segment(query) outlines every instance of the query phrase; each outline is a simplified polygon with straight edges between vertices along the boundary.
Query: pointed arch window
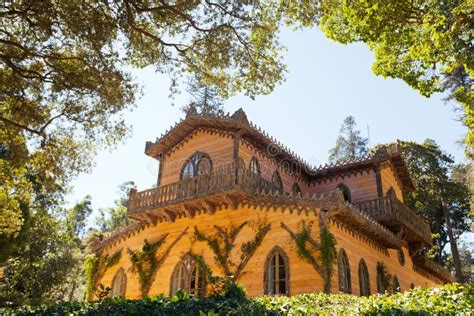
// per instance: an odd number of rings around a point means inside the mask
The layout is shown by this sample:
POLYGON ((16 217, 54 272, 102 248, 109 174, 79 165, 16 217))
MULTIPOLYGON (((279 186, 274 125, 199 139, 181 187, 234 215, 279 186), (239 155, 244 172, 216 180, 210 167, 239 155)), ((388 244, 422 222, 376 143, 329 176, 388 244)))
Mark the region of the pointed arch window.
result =
POLYGON ((392 285, 394 294, 396 292, 400 292, 401 290, 399 281, 397 276, 394 276, 392 280, 392 285))
POLYGON ((191 255, 188 254, 177 264, 173 272, 171 282, 171 291, 170 295, 173 295, 180 290, 182 290, 192 295, 199 296, 203 296, 205 293, 205 276, 204 269, 196 262, 192 259, 191 255))
POLYGON ((261 171, 259 163, 256 157, 252 157, 252 158, 249 164, 249 168, 250 172, 254 174, 259 175, 261 174, 261 171))
POLYGON ((377 292, 381 294, 384 294, 387 289, 387 282, 386 269, 384 264, 379 262, 377 264, 377 292))
POLYGON ((125 272, 123 268, 120 268, 115 275, 112 282, 112 296, 125 296, 126 284, 126 276, 125 272))
POLYGON ((184 263, 180 263, 175 270, 173 274, 172 283, 172 289, 171 294, 174 295, 177 291, 181 290, 179 289, 185 290, 185 268, 184 263))
POLYGON ((339 286, 339 290, 342 292, 347 293, 351 293, 351 280, 349 262, 348 258, 344 249, 339 250, 338 259, 338 270, 339 286))
POLYGON ((272 178, 272 182, 275 188, 280 191, 283 191, 283 186, 281 178, 279 173, 277 170, 273 172, 272 178))
POLYGON ((209 156, 205 153, 197 152, 187 160, 183 167, 181 171, 181 178, 182 180, 198 176, 205 175, 209 175, 211 171, 212 167, 212 162, 209 156))
POLYGON ((292 194, 295 196, 301 196, 301 189, 299 185, 295 182, 292 187, 292 194))
POLYGON ((370 287, 370 282, 369 275, 366 263, 362 258, 359 263, 359 277, 360 295, 363 296, 368 296, 371 294, 370 287))
POLYGON ((289 295, 289 263, 288 258, 284 251, 280 247, 276 246, 272 250, 267 257, 265 264, 264 283, 264 293, 270 295, 289 295))
POLYGON ((351 194, 350 190, 345 184, 341 183, 335 188, 340 189, 343 195, 345 201, 350 203, 351 201, 351 194))

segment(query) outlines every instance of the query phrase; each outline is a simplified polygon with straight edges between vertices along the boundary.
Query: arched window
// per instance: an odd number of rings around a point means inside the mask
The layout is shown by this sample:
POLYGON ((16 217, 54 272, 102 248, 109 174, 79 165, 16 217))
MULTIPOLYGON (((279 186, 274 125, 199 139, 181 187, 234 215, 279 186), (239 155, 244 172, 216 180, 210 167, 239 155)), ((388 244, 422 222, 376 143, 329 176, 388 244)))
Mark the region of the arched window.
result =
POLYGON ((283 186, 282 181, 280 175, 278 171, 274 171, 272 177, 272 182, 277 189, 281 191, 283 190, 283 186))
POLYGON ((347 202, 351 202, 351 194, 349 189, 345 184, 341 183, 336 188, 340 190, 341 190, 342 194, 343 192, 344 200, 347 202))
POLYGON ((249 164, 249 168, 250 172, 251 172, 260 176, 261 172, 260 168, 259 163, 256 157, 252 157, 252 158, 249 164))
POLYGON ((349 262, 348 258, 343 248, 339 251, 338 258, 338 268, 339 286, 339 290, 342 292, 347 293, 351 293, 351 280, 349 262))
POLYGON ((175 270, 173 274, 171 295, 174 295, 179 289, 185 290, 185 267, 183 263, 180 263, 175 270))
POLYGON ((368 270, 365 262, 362 258, 359 263, 359 270, 358 268, 359 275, 360 295, 363 296, 368 296, 371 294, 370 287, 370 282, 368 270))
POLYGON ((198 264, 194 264, 193 268, 192 268, 190 276, 189 289, 189 293, 194 295, 197 296, 203 296, 205 290, 204 286, 205 286, 204 282, 205 278, 204 271, 202 268, 200 268, 198 264))
POLYGON ((207 175, 211 173, 212 163, 210 157, 206 153, 197 152, 187 160, 181 171, 181 179, 186 179, 195 177, 201 175, 207 175))
POLYGON ((267 257, 265 264, 264 283, 264 293, 270 295, 289 295, 289 269, 288 258, 284 252, 280 247, 276 246, 272 250, 267 257))
POLYGON ((381 294, 384 294, 387 289, 387 274, 386 269, 384 264, 380 262, 378 262, 377 265, 377 292, 381 294))
POLYGON ((120 268, 115 275, 112 282, 112 296, 125 296, 126 284, 126 276, 123 268, 120 268))
POLYGON ((204 271, 200 265, 192 259, 191 255, 188 254, 177 264, 172 274, 170 295, 174 295, 177 291, 182 290, 192 295, 201 296, 205 294, 205 276, 204 271))
POLYGON ((295 196, 301 196, 301 190, 299 184, 295 182, 292 187, 292 194, 295 196))
POLYGON ((392 282, 393 292, 400 292, 401 290, 399 281, 397 277, 398 276, 393 276, 392 282))
POLYGON ((404 266, 405 262, 405 258, 403 250, 400 248, 399 250, 398 248, 397 254, 398 260, 401 266, 404 266))

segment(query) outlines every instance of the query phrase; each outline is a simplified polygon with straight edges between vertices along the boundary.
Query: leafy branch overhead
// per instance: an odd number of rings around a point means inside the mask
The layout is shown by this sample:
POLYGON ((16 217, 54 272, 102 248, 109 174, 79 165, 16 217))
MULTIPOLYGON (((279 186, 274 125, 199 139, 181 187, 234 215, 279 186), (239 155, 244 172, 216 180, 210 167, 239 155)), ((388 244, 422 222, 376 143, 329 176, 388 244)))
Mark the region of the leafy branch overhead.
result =
POLYGON ((233 276, 236 281, 238 279, 248 262, 262 242, 265 236, 271 228, 271 224, 258 223, 255 227, 255 237, 250 241, 243 243, 240 248, 241 251, 240 260, 237 264, 231 261, 230 257, 231 253, 235 246, 235 240, 243 228, 250 223, 246 221, 236 227, 229 226, 231 227, 224 228, 215 224, 214 226, 216 233, 212 235, 207 235, 201 232, 195 226, 195 231, 194 235, 197 241, 205 241, 214 254, 216 263, 220 265, 224 272, 225 276, 233 276), (236 266, 235 271, 231 272, 231 267, 236 266))
POLYGON ((181 232, 162 254, 157 257, 156 254, 157 250, 165 243, 166 239, 169 234, 162 235, 155 243, 150 243, 145 239, 141 248, 135 251, 128 249, 129 256, 131 264, 130 270, 133 274, 138 275, 141 291, 143 296, 147 295, 156 274, 159 269, 168 256, 171 250, 187 232, 188 227, 181 232))

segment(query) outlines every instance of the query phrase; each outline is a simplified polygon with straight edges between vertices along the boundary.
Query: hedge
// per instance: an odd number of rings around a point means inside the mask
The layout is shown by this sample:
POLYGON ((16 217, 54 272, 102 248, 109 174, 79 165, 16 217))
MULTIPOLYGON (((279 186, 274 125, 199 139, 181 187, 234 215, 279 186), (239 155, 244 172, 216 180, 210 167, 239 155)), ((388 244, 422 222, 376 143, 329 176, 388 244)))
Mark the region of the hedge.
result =
POLYGON ((472 286, 460 284, 449 284, 443 286, 425 289, 418 288, 402 293, 391 295, 373 295, 369 297, 360 297, 344 294, 329 294, 318 293, 297 295, 290 297, 274 297, 268 296, 253 298, 247 298, 237 295, 216 295, 204 298, 193 298, 182 291, 173 297, 156 296, 139 300, 128 300, 120 297, 107 299, 101 302, 63 302, 48 306, 25 306, 18 308, 8 308, 0 309, 0 315, 167 315, 302 315, 307 314, 314 315, 318 314, 325 315, 422 315, 471 315, 474 308, 474 292, 472 286))

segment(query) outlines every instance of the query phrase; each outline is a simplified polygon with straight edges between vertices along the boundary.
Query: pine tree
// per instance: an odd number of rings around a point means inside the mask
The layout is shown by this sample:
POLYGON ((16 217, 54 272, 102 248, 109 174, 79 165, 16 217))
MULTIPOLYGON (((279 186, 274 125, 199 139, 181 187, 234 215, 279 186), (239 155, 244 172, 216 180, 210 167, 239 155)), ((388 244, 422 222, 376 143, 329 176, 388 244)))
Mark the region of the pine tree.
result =
POLYGON ((195 108, 197 113, 201 114, 214 115, 220 115, 224 114, 223 104, 225 102, 219 93, 218 89, 214 86, 203 83, 198 77, 194 76, 188 80, 187 87, 187 91, 190 96, 190 104, 182 108, 183 112, 187 113, 191 107, 195 108))
POLYGON ((357 125, 353 116, 349 116, 345 118, 345 119, 340 129, 339 135, 336 141, 336 144, 334 148, 330 150, 329 154, 329 161, 334 163, 356 158, 367 155, 368 151, 368 139, 360 136, 361 132, 356 129, 356 124, 357 125))

